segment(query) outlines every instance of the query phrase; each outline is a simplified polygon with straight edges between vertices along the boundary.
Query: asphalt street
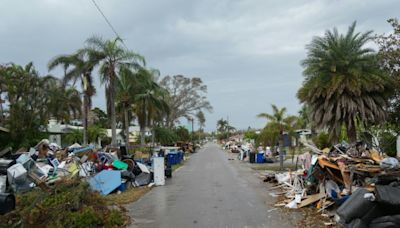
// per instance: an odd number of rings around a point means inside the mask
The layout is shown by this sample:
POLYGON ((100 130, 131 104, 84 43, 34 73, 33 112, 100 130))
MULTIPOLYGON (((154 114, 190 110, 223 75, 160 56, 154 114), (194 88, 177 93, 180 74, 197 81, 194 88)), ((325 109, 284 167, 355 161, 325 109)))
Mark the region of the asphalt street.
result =
POLYGON ((139 200, 128 207, 132 221, 131 227, 164 227, 169 228, 208 227, 212 228, 221 227, 225 228, 260 227, 296 227, 296 219, 284 213, 272 206, 277 200, 268 194, 267 185, 246 165, 237 160, 230 160, 235 156, 222 150, 215 144, 207 144, 201 151, 192 155, 183 167, 173 173, 173 177, 167 181, 165 186, 157 187, 153 189, 139 200))

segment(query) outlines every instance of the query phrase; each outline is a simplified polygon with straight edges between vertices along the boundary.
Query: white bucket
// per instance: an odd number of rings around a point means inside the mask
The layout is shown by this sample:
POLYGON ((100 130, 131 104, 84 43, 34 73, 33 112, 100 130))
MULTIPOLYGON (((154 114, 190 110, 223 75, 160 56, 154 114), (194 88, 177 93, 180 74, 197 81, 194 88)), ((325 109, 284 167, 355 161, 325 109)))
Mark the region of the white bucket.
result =
POLYGON ((6 191, 6 184, 7 176, 3 175, 1 175, 0 178, 0 193, 5 193, 6 191))

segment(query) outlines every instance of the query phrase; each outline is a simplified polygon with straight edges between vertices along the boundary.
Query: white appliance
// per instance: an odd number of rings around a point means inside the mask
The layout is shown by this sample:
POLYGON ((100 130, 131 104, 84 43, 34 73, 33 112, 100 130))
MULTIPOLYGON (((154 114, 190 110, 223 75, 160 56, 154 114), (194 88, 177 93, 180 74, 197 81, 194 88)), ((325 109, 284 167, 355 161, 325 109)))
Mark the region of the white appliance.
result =
POLYGON ((160 186, 165 185, 165 174, 164 161, 164 157, 154 157, 152 166, 154 174, 154 182, 156 186, 160 186))

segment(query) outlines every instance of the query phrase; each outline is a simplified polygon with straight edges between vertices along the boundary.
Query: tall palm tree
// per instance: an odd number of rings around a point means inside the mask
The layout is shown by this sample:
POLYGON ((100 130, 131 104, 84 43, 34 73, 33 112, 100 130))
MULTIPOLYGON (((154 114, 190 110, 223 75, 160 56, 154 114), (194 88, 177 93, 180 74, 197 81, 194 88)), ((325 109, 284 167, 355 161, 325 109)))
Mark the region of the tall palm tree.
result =
POLYGON ((314 37, 311 43, 307 47, 307 58, 301 62, 304 69, 305 80, 297 95, 301 102, 309 106, 312 119, 317 128, 325 128, 329 131, 331 141, 336 142, 340 136, 342 125, 346 126, 348 138, 352 142, 356 141, 357 137, 356 125, 361 124, 378 123, 384 120, 386 116, 387 96, 390 91, 388 76, 380 69, 374 50, 365 47, 366 43, 372 40, 372 30, 364 33, 355 33, 355 21, 348 29, 347 34, 340 34, 336 28, 331 31, 327 31, 323 37, 314 37))
POLYGON ((144 57, 134 52, 124 49, 121 45, 122 40, 118 37, 113 40, 105 40, 100 37, 94 36, 86 40, 87 46, 83 51, 88 54, 89 58, 96 61, 100 66, 100 70, 101 82, 106 85, 107 110, 110 115, 111 119, 112 139, 111 144, 116 146, 116 120, 115 103, 116 87, 119 73, 122 68, 139 68, 141 64, 145 65, 144 57))
POLYGON ((154 123, 156 120, 160 120, 169 113, 169 107, 166 101, 167 91, 161 87, 155 82, 155 78, 157 74, 159 74, 157 70, 154 70, 142 68, 136 73, 138 82, 137 92, 135 95, 135 112, 137 116, 140 127, 141 135, 141 145, 144 145, 144 141, 145 131, 146 127, 150 126, 154 127, 154 123))
POLYGON ((125 69, 121 69, 120 74, 119 80, 117 80, 116 96, 117 106, 118 106, 122 109, 125 129, 125 141, 127 149, 129 149, 129 127, 130 123, 129 118, 129 112, 132 108, 133 103, 136 90, 137 82, 134 72, 133 72, 128 68, 123 68, 125 69))
MULTIPOLYGON (((70 122, 71 119, 75 119, 81 116, 82 110, 82 104, 81 97, 79 92, 76 88, 72 87, 67 87, 60 82, 56 79, 54 79, 58 81, 54 84, 49 85, 47 98, 47 107, 49 115, 47 118, 53 117, 60 121, 70 122)), ((47 83, 52 80, 46 79, 47 83)))
POLYGON ((283 126, 285 125, 285 118, 287 110, 286 107, 279 109, 276 105, 272 104, 271 105, 273 113, 271 114, 265 113, 261 113, 256 116, 260 118, 265 118, 270 121, 279 125, 280 126, 280 130, 283 130, 283 126))
POLYGON ((221 119, 217 121, 217 130, 221 133, 225 133, 226 129, 228 125, 228 121, 221 118, 221 119))
POLYGON ((63 66, 64 72, 64 83, 67 83, 73 80, 73 84, 78 80, 82 81, 81 82, 83 96, 82 109, 83 116, 82 120, 84 130, 83 131, 83 144, 87 146, 88 140, 88 115, 91 105, 91 99, 96 91, 93 82, 92 72, 96 62, 91 59, 87 58, 82 51, 77 51, 76 53, 69 55, 61 55, 54 58, 49 62, 48 66, 49 70, 53 69, 57 66, 63 66))

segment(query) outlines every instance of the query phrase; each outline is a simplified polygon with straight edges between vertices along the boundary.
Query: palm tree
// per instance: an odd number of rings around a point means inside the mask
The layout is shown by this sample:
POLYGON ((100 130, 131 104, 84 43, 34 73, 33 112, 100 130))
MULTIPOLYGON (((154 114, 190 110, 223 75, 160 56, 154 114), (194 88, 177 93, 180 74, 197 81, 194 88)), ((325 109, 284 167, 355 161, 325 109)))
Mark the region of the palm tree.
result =
MULTIPOLYGON (((76 88, 72 87, 66 87, 58 81, 56 84, 50 86, 48 90, 48 94, 46 99, 48 99, 47 106, 48 112, 51 116, 46 117, 48 118, 53 117, 60 121, 70 122, 71 118, 76 119, 81 116, 82 110, 82 104, 81 97, 79 92, 76 88)), ((47 82, 51 81, 50 79, 46 79, 47 82)))
POLYGON ((101 142, 100 144, 99 139, 103 138, 107 136, 106 130, 97 125, 92 125, 88 127, 88 141, 91 143, 99 143, 99 146, 101 146, 101 142))
POLYGON ((276 105, 272 104, 271 105, 273 111, 273 114, 263 113, 258 114, 257 117, 261 118, 265 118, 271 122, 272 122, 278 125, 280 129, 282 132, 285 125, 285 116, 287 111, 286 107, 279 109, 276 105))
POLYGON ((118 37, 113 40, 104 40, 100 37, 93 36, 86 41, 87 46, 83 51, 88 54, 89 58, 101 65, 99 70, 101 78, 101 82, 106 85, 107 110, 110 115, 111 119, 112 139, 111 144, 116 146, 116 124, 115 101, 117 81, 121 68, 132 68, 136 69, 140 67, 140 63, 145 65, 144 57, 138 54, 123 48, 120 44, 123 41, 118 37))
POLYGON ((126 68, 122 69, 121 68, 119 80, 117 80, 117 91, 116 95, 117 105, 122 109, 125 129, 125 141, 127 149, 129 149, 129 127, 130 123, 129 118, 129 112, 132 106, 134 99, 137 82, 135 75, 130 69, 126 68))
POLYGON ((60 65, 63 66, 65 75, 64 76, 64 83, 68 83, 70 81, 76 82, 77 80, 81 81, 82 90, 83 94, 83 102, 82 108, 83 118, 83 144, 87 146, 88 140, 87 132, 88 124, 88 115, 91 105, 91 98, 96 92, 93 82, 92 73, 95 63, 92 59, 87 58, 82 51, 77 51, 76 53, 69 55, 61 55, 54 58, 49 62, 48 66, 49 70, 51 70, 60 65))
POLYGON ((366 43, 372 39, 372 31, 361 33, 356 33, 355 30, 356 23, 354 22, 348 29, 346 34, 339 34, 336 28, 331 31, 327 31, 323 37, 315 37, 307 47, 308 52, 306 59, 302 61, 302 66, 305 68, 303 72, 305 80, 297 95, 301 102, 309 106, 311 117, 316 127, 328 129, 331 142, 336 142, 340 136, 342 125, 346 126, 348 138, 353 143, 357 138, 356 125, 361 124, 378 123, 384 120, 386 116, 387 96, 390 91, 389 82, 388 78, 380 68, 374 50, 365 47, 366 43))
POLYGON ((144 145, 145 130, 147 126, 152 126, 156 120, 160 120, 169 113, 169 107, 166 99, 168 92, 157 84, 155 80, 156 75, 160 73, 156 70, 152 70, 141 68, 137 73, 138 86, 134 101, 135 103, 135 112, 137 116, 140 127, 141 135, 141 145, 144 145))
POLYGON ((217 129, 219 132, 224 134, 228 125, 228 121, 221 118, 221 119, 217 121, 217 129))

